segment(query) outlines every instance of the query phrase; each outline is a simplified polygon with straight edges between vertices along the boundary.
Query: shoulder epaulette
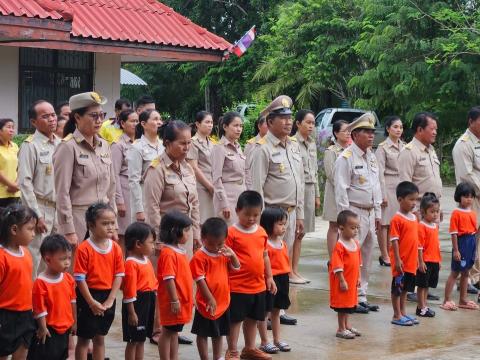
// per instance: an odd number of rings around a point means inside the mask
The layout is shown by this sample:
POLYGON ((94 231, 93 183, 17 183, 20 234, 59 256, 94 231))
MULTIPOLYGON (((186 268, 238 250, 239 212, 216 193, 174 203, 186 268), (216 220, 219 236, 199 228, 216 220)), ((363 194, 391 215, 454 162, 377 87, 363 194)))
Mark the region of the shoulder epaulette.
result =
POLYGON ((218 141, 215 137, 211 136, 210 135, 209 139, 212 143, 213 144, 218 144, 218 141))
POLYGON ((248 144, 252 144, 255 143, 256 139, 256 137, 253 137, 248 140, 247 141, 248 144))
POLYGON ((460 139, 462 142, 466 142, 469 141, 470 138, 468 134, 463 134, 460 139))
POLYGON ((409 143, 405 145, 405 149, 411 150, 413 148, 413 144, 411 143, 409 143))
POLYGON ((329 150, 334 150, 336 146, 337 145, 333 144, 328 147, 326 148, 329 150))
POLYGON ((72 139, 73 139, 73 134, 71 133, 69 134, 61 140, 63 141, 61 142, 66 142, 72 139))
POLYGON ((382 146, 386 144, 386 140, 382 141, 380 144, 379 142, 379 146, 382 146))
POLYGON ((33 138, 33 135, 29 135, 24 141, 28 143, 32 142, 33 138))
POLYGON ((157 158, 153 160, 150 164, 150 167, 155 168, 159 165, 160 161, 158 157, 157 158))
POLYGON ((295 136, 291 136, 288 138, 292 141, 297 142, 298 141, 296 137, 295 136))
POLYGON ((346 158, 347 159, 351 157, 352 155, 352 151, 350 150, 346 150, 342 153, 342 157, 346 158))
POLYGON ((192 138, 192 140, 197 140, 198 138, 197 134, 195 134, 192 138))
POLYGON ((266 144, 266 139, 263 137, 261 138, 260 139, 256 141, 256 143, 262 145, 266 144))

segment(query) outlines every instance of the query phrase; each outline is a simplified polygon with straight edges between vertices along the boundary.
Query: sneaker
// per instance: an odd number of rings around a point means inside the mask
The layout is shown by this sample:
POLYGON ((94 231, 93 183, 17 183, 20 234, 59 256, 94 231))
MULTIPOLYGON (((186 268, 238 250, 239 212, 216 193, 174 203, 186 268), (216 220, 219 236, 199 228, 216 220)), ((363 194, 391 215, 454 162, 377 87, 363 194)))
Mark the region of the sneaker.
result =
POLYGON ((439 301, 440 299, 440 297, 436 295, 429 293, 427 295, 427 299, 433 301, 439 301))
POLYGON ((225 356, 225 360, 240 360, 240 356, 238 351, 234 350, 227 350, 225 356))
POLYGON ((285 325, 297 325, 297 319, 290 316, 286 314, 282 314, 284 315, 280 315, 280 324, 285 325))
POLYGON ((435 312, 429 308, 428 307, 421 309, 417 308, 416 311, 416 315, 422 317, 435 317, 435 312))
POLYGON ((259 360, 271 360, 272 358, 270 355, 265 353, 259 349, 253 348, 255 349, 248 349, 244 348, 241 353, 240 355, 240 359, 259 360))
POLYGON ((407 300, 413 302, 418 302, 417 295, 416 293, 408 293, 407 296, 407 300))

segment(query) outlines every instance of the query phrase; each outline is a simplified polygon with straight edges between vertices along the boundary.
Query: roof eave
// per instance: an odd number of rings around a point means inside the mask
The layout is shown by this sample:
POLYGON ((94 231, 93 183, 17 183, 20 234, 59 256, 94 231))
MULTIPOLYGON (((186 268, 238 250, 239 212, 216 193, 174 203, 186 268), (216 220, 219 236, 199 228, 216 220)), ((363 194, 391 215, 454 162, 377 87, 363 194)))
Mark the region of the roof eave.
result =
POLYGON ((33 18, 18 16, 0 15, 0 42, 4 43, 20 41, 68 41, 70 38, 70 33, 72 29, 71 23, 60 20, 33 18))

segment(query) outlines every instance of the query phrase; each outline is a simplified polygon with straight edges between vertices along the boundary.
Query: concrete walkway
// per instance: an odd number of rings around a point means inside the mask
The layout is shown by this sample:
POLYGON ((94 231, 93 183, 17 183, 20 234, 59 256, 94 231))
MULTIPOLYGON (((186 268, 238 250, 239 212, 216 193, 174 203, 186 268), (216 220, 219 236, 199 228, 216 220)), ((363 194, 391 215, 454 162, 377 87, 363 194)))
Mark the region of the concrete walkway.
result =
MULTIPOLYGON (((397 327, 390 324, 392 313, 389 294, 391 277, 389 268, 380 267, 378 263, 378 249, 373 261, 369 289, 371 294, 370 301, 382 306, 379 312, 366 315, 352 315, 352 324, 362 332, 362 337, 352 340, 341 340, 334 337, 337 325, 336 315, 329 307, 328 275, 326 269, 327 254, 325 237, 328 224, 317 217, 316 232, 305 237, 301 262, 301 273, 312 281, 308 286, 292 286, 291 291, 292 305, 288 313, 298 318, 298 326, 282 326, 282 338, 292 346, 292 353, 273 355, 273 359, 403 359, 480 359, 480 311, 462 310, 455 312, 447 312, 439 309, 440 302, 431 303, 431 307, 436 311, 437 315, 434 319, 420 319, 421 324, 413 327, 397 327)), ((449 273, 451 244, 448 233, 448 224, 451 211, 456 205, 453 201, 453 189, 445 188, 442 203, 445 221, 441 225, 441 246, 443 258, 439 288, 432 291, 443 298, 444 283, 449 273)), ((122 341, 120 307, 117 307, 117 315, 107 340, 107 355, 112 359, 122 359, 125 345, 122 341)), ((181 345, 179 359, 199 359, 195 345, 189 346, 181 345)), ((158 353, 155 346, 146 343, 145 359, 158 359, 158 353)), ((412 314, 415 310, 415 304, 409 303, 409 309, 412 314)), ((189 325, 184 333, 189 335, 189 325)))

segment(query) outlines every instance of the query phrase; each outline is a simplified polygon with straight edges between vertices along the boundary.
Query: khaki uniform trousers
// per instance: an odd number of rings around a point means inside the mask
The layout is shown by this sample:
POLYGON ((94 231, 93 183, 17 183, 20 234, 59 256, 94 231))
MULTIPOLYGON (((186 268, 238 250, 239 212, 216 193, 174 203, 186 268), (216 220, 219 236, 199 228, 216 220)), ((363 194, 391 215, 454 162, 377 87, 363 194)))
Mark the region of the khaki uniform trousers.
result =
POLYGON ((304 223, 305 233, 315 232, 315 228, 315 184, 313 183, 305 184, 304 209, 304 223))

